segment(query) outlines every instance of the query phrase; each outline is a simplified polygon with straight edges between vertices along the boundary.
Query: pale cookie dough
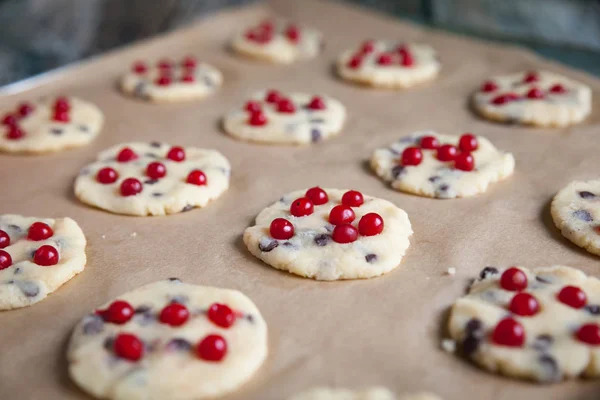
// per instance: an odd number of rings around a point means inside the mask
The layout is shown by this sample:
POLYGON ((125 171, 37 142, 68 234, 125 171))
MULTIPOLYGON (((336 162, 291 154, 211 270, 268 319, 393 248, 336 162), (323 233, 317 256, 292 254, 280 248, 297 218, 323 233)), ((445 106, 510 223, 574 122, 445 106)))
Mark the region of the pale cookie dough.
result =
POLYGON ((457 300, 452 308, 449 323, 449 334, 461 347, 464 354, 485 369, 511 377, 528 379, 539 382, 549 382, 581 376, 595 379, 600 373, 600 281, 576 269, 562 266, 529 269, 522 267, 513 267, 506 269, 487 267, 482 270, 478 279, 474 281, 467 295, 457 300))
POLYGON ((131 71, 124 75, 121 81, 121 88, 124 93, 143 100, 158 103, 167 103, 194 100, 206 97, 214 93, 223 84, 223 77, 220 71, 207 63, 198 63, 194 57, 187 57, 177 63, 167 59, 158 62, 154 65, 148 65, 140 61, 133 64, 131 71))
POLYGON ((84 390, 97 398, 119 400, 196 400, 220 396, 235 390, 249 380, 259 368, 267 356, 267 326, 258 309, 248 297, 238 291, 183 283, 175 278, 146 285, 125 294, 84 317, 74 330, 69 345, 67 355, 70 377, 84 390))
POLYGON ((375 40, 369 40, 361 44, 358 48, 345 51, 337 59, 337 72, 343 79, 357 83, 380 88, 400 89, 407 88, 435 79, 441 69, 441 65, 433 48, 423 44, 409 43, 400 43, 391 41, 375 40))
POLYGON ((551 214, 557 228, 561 231, 562 235, 578 246, 579 246, 596 255, 600 255, 600 180, 591 180, 587 181, 574 181, 557 193, 552 202, 551 207, 551 214))
POLYGON ((260 143, 300 145, 314 143, 324 140, 336 135, 342 130, 346 117, 345 107, 336 99, 326 96, 301 93, 285 93, 275 90, 257 92, 241 107, 230 112, 224 117, 223 124, 225 132, 238 139, 260 143))
POLYGON ((373 153, 370 164, 373 170, 384 180, 397 190, 422 196, 445 199, 466 197, 485 192, 490 184, 506 178, 513 173, 515 162, 512 154, 503 152, 495 148, 491 142, 482 136, 475 136, 478 147, 474 150, 468 151, 473 159, 473 170, 464 170, 456 164, 458 159, 454 156, 454 161, 442 161, 438 160, 440 148, 445 145, 452 145, 457 154, 464 153, 460 148, 459 143, 461 136, 442 134, 432 131, 420 131, 405 137, 385 148, 378 149, 373 153), (418 148, 423 160, 417 165, 404 165, 402 160, 404 152, 409 148, 418 148), (425 137, 434 138, 438 143, 438 148, 423 148, 422 141, 425 137))
POLYGON ((24 307, 34 304, 44 299, 50 294, 83 270, 86 264, 86 239, 81 229, 75 221, 69 218, 51 219, 44 219, 14 215, 0 215, 0 310, 6 310, 24 307))
POLYGON ((328 198, 325 203, 309 200, 307 190, 296 191, 285 195, 278 201, 265 209, 257 216, 255 226, 247 227, 242 238, 251 253, 272 267, 317 280, 333 280, 367 278, 375 277, 391 271, 399 265, 409 246, 409 237, 413 232, 406 212, 385 200, 363 195, 358 192, 333 189, 312 188, 310 191, 320 190, 325 192, 328 198), (357 206, 351 206, 345 201, 346 207, 338 207, 334 210, 350 208, 356 218, 340 221, 340 212, 330 213, 335 206, 341 205, 343 195, 348 192, 354 194, 358 193, 364 200, 364 204, 357 206), (362 229, 373 228, 367 220, 372 219, 374 213, 383 219, 383 231, 366 233, 362 229), (293 224, 293 234, 273 234, 272 226, 276 224, 275 219, 284 219, 288 222, 278 220, 280 229, 283 222, 289 227, 293 224), (297 210, 307 210, 308 215, 298 216, 297 210), (366 227, 361 227, 363 217, 367 214, 371 216, 364 218, 366 227), (334 213, 338 216, 336 220, 331 219, 334 213), (339 241, 345 237, 347 241, 339 241))
POLYGON ((189 147, 175 147, 159 142, 143 143, 133 142, 114 146, 100 153, 96 162, 84 167, 76 178, 74 188, 75 194, 82 202, 114 213, 143 216, 150 215, 164 215, 188 211, 196 207, 203 207, 226 191, 229 187, 230 165, 226 158, 218 151, 189 147))
POLYGON ((428 393, 418 393, 405 395, 398 397, 386 388, 380 387, 374 387, 362 390, 355 391, 347 389, 337 388, 318 387, 295 395, 287 400, 441 400, 438 396, 428 393))
POLYGON ((32 103, 26 102, 22 103, 14 110, 5 110, 2 117, 0 128, 0 151, 15 153, 23 153, 38 154, 58 151, 88 145, 99 133, 103 124, 103 114, 94 104, 72 97, 56 97, 43 99, 32 103))
POLYGON ((289 22, 267 20, 236 34, 232 40, 231 45, 232 49, 239 54, 252 58, 279 64, 287 64, 316 57, 320 53, 323 46, 322 35, 316 30, 289 22))
POLYGON ((487 81, 483 82, 480 88, 473 96, 473 107, 479 114, 488 119, 495 121, 547 127, 562 127, 578 123, 584 120, 591 113, 591 89, 587 86, 558 74, 544 71, 530 71, 501 76, 496 76, 487 81))

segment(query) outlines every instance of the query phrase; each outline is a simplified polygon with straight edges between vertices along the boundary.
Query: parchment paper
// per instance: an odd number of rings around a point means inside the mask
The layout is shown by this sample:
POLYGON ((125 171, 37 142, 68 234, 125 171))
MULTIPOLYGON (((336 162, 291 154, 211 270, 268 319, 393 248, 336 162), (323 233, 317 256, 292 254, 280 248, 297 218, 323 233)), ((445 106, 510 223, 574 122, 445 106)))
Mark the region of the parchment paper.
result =
POLYGON ((547 399, 589 400, 600 398, 600 382, 573 381, 545 387, 492 375, 440 349, 442 324, 454 299, 462 295, 468 280, 487 265, 571 265, 600 276, 600 259, 570 244, 555 230, 547 209, 554 193, 573 179, 597 178, 600 173, 598 109, 586 123, 569 129, 550 130, 501 125, 478 119, 467 107, 467 97, 487 76, 526 69, 545 68, 567 74, 592 86, 597 97, 600 80, 542 60, 523 50, 431 31, 359 9, 332 3, 305 1, 279 1, 213 15, 184 30, 73 66, 4 90, 0 109, 44 95, 67 93, 95 102, 106 114, 106 126, 98 139, 88 147, 46 156, 0 156, 1 212, 48 217, 70 216, 80 223, 89 241, 87 269, 41 303, 28 308, 0 313, 0 399, 60 400, 89 398, 69 381, 64 353, 72 328, 83 315, 104 302, 144 283, 175 276, 189 282, 240 289, 259 306, 269 325, 270 356, 254 380, 226 399, 275 400, 315 385, 359 387, 381 383, 400 393, 431 389, 449 400, 475 399, 494 400, 547 399), (260 210, 291 190, 315 186, 353 188, 392 201, 408 212, 415 233, 403 265, 387 275, 370 280, 323 283, 276 271, 249 255, 240 236, 260 210), (230 159, 233 169, 231 188, 222 198, 201 210, 168 217, 140 218, 114 215, 82 205, 72 196, 72 181, 81 167, 110 145, 130 140, 153 140, 218 149, 230 159), (371 174, 366 162, 373 150, 415 130, 428 128, 455 134, 469 131, 487 136, 500 148, 514 153, 517 163, 515 176, 477 197, 457 200, 433 200, 395 192, 371 174), (218 119, 253 91, 264 87, 326 93, 340 99, 348 107, 349 119, 342 135, 312 147, 277 147, 241 143, 220 132, 218 119), (342 82, 332 75, 332 62, 341 50, 369 37, 427 41, 439 51, 444 70, 436 82, 402 92, 365 89, 342 82), (173 105, 151 105, 122 96, 114 85, 133 60, 181 56, 191 53, 223 70, 225 86, 209 100, 173 105), (240 59, 224 49, 235 30, 272 12, 314 26, 324 32, 328 44, 318 59, 289 66, 276 66, 240 59), (455 277, 444 275, 448 267, 458 268, 455 277))

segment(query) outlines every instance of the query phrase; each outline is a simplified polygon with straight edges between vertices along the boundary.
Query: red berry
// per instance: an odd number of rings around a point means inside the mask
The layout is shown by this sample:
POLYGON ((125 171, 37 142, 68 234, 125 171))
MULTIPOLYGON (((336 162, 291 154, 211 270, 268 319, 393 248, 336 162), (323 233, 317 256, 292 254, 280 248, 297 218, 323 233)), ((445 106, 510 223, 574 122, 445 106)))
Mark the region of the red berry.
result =
POLYGON ((183 67, 188 68, 195 68, 197 64, 197 60, 193 57, 192 56, 188 56, 184 58, 181 64, 183 67))
POLYGON ((217 303, 213 303, 209 308, 207 313, 209 320, 218 326, 225 328, 229 328, 234 324, 236 317, 234 313, 231 308, 224 304, 217 303))
POLYGON ((445 145, 440 146, 437 151, 437 159, 444 162, 451 161, 452 161, 456 158, 457 150, 455 146, 449 144, 445 144, 445 145))
POLYGON ((362 57, 360 56, 354 56, 348 61, 347 66, 348 68, 355 69, 359 67, 362 63, 362 57))
POLYGON ((343 244, 346 243, 350 243, 356 241, 358 237, 358 230, 350 224, 344 224, 340 225, 336 225, 332 233, 332 238, 335 242, 343 244))
POLYGON ((20 105, 18 109, 18 113, 21 117, 25 117, 29 115, 30 113, 34 111, 34 107, 32 104, 25 102, 20 105))
POLYGON ((97 174, 96 178, 99 183, 106 184, 110 184, 116 182, 118 178, 118 174, 117 171, 112 168, 108 167, 107 167, 100 169, 97 173, 97 174))
POLYGON ((334 207, 330 212, 328 220, 331 224, 338 225, 347 224, 352 222, 355 218, 355 214, 351 207, 344 205, 338 205, 334 207))
POLYGON ((364 203, 364 199, 362 193, 358 191, 353 190, 349 190, 342 196, 341 203, 345 205, 347 205, 351 207, 359 207, 364 203))
POLYGON ((34 241, 39 241, 47 239, 51 237, 54 233, 52 229, 48 224, 41 222, 35 222, 29 227, 28 234, 28 239, 34 241))
POLYGON ((68 111, 56 110, 55 111, 53 116, 53 120, 59 122, 66 123, 70 121, 70 119, 68 111))
POLYGON ((559 84, 555 84, 549 89, 551 93, 560 94, 566 93, 567 91, 563 85, 559 84))
POLYGON ((421 148, 426 149, 436 149, 440 146, 439 142, 437 138, 433 136, 426 136, 421 138, 420 143, 421 148))
POLYGON ((383 53, 378 57, 377 62, 380 65, 388 65, 392 64, 393 60, 393 56, 391 54, 387 53, 383 53))
POLYGON ((401 164, 405 166, 414 166, 419 165, 422 161, 423 155, 420 149, 416 147, 408 147, 404 149, 404 150, 401 156, 401 164))
POLYGON ((195 81, 195 76, 193 75, 194 74, 189 72, 185 74, 184 74, 181 79, 182 82, 191 83, 195 81))
POLYGON ((509 306, 509 310, 513 313, 522 316, 533 316, 539 312, 539 304, 536 298, 530 294, 522 292, 516 294, 512 299, 509 306))
POLYGON ((474 151, 478 149, 478 142, 476 136, 473 135, 469 133, 465 133, 460 137, 459 142, 459 147, 461 151, 466 152, 470 152, 474 151))
POLYGON ((322 98, 318 96, 314 96, 311 100, 308 105, 308 108, 314 110, 324 110, 326 107, 326 105, 322 98))
POLYGON ((62 111, 66 112, 70 110, 71 107, 68 98, 61 96, 62 97, 58 97, 55 101, 54 106, 55 111, 62 111))
POLYGON ((276 90, 269 90, 266 95, 265 97, 265 101, 269 103, 279 103, 282 99, 283 98, 280 92, 276 90))
POLYGON ((543 91, 537 88, 531 88, 527 93, 527 98, 532 99, 543 99, 545 96, 543 91))
POLYGON ((499 345, 513 347, 521 347, 525 342, 525 331, 522 325, 511 317, 507 317, 499 322, 493 331, 492 338, 493 342, 499 345))
POLYGON ((289 99, 284 98, 280 100, 277 104, 277 111, 281 113, 294 113, 295 111, 295 107, 293 102, 289 99))
POLYGON ((140 61, 136 61, 132 66, 132 70, 137 74, 143 74, 147 71, 147 67, 145 63, 140 61))
POLYGON ((9 246, 10 244, 10 237, 4 230, 0 230, 0 249, 3 249, 9 246))
POLYGON ((118 154, 116 158, 118 162, 128 162, 134 160, 138 158, 138 156, 131 148, 127 147, 124 147, 118 154))
POLYGON ((151 178, 152 179, 159 179, 165 176, 167 171, 165 165, 159 162, 152 162, 147 165, 146 172, 147 176, 151 178))
POLYGON ((267 19, 263 21, 258 25, 258 29, 265 31, 270 32, 274 30, 274 23, 270 20, 267 19))
POLYGON ((165 75, 161 75, 155 80, 155 84, 161 86, 167 86, 171 84, 172 82, 172 80, 170 76, 165 75))
POLYGON ((315 187, 308 189, 305 195, 309 200, 311 200, 314 205, 321 205, 326 203, 329 201, 327 193, 322 188, 318 187, 315 187))
POLYGON ((201 186, 207 184, 207 178, 203 171, 199 170, 192 170, 188 175, 186 182, 190 184, 201 186))
POLYGON ((2 124, 8 126, 13 126, 17 123, 17 119, 14 115, 10 114, 6 114, 3 118, 2 120, 2 124))
POLYGON ((494 105, 502 105, 508 102, 513 101, 518 99, 519 97, 517 94, 513 93, 507 93, 509 94, 500 95, 491 100, 494 105))
POLYGON ((373 41, 372 40, 368 40, 363 43, 360 51, 365 54, 373 52, 375 48, 375 45, 373 41))
POLYGON ((409 52, 407 51, 401 54, 401 65, 405 67, 410 67, 414 65, 414 60, 412 54, 409 52))
POLYGON ((591 345, 600 345, 600 326, 596 323, 588 323, 580 327, 576 333, 577 338, 582 342, 591 345))
POLYGON ((261 126, 265 125, 268 121, 265 115, 262 111, 258 111, 256 112, 252 112, 249 118, 248 123, 252 126, 261 126))
POLYGON ((369 213, 362 216, 360 220, 358 226, 359 233, 364 236, 372 236, 380 234, 383 230, 384 226, 384 222, 382 218, 379 214, 375 213, 369 213))
POLYGON ((510 267, 502 273, 500 280, 500 286, 504 289, 510 291, 520 291, 526 289, 528 284, 528 280, 526 274, 521 270, 515 267, 510 267))
POLYGON ((159 61, 157 65, 159 69, 163 70, 168 70, 172 68, 172 62, 168 59, 164 59, 160 61, 159 61))
POLYGON ((529 83, 536 82, 539 80, 539 77, 537 73, 535 72, 531 72, 527 73, 523 80, 525 83, 529 83))
POLYGON ((14 125, 9 127, 9 131, 6 135, 7 139, 16 140, 23 138, 25 136, 25 132, 17 126, 15 125, 14 125))
POLYGON ((6 269, 12 265, 12 258, 9 253, 4 250, 0 250, 0 270, 6 269))
POLYGON ((582 290, 575 286, 564 286, 558 294, 558 300, 563 303, 573 308, 579 309, 584 307, 587 302, 587 298, 586 294, 582 290))
POLYGON ((313 213, 314 209, 313 203, 309 199, 305 197, 301 197, 293 201, 290 207, 290 212, 293 216, 300 217, 310 215, 313 213))
POLYGON ((177 162, 181 162, 185 160, 185 151, 182 147, 178 146, 173 146, 168 152, 166 157, 171 160, 177 162))
POLYGON ((492 81, 487 81, 483 83, 481 87, 481 91, 484 92, 488 93, 497 90, 498 87, 496 83, 492 81))
POLYGON ((183 305, 178 303, 173 303, 166 306, 162 309, 160 314, 159 319, 161 323, 169 325, 173 327, 181 326, 188 320, 189 316, 189 312, 187 308, 183 305))
POLYGON ((143 357, 144 349, 143 343, 135 335, 127 333, 119 333, 116 337, 113 344, 113 350, 116 355, 121 358, 131 361, 139 361, 143 357))
POLYGON ((134 313, 134 309, 127 301, 117 300, 112 302, 107 309, 99 312, 103 319, 107 322, 121 325, 126 323, 133 317, 134 313))
POLYGON ((245 106, 245 110, 250 112, 253 113, 262 111, 262 107, 260 103, 257 101, 248 101, 245 106))
POLYGON ((196 348, 196 352, 198 357, 206 361, 221 361, 225 356, 227 352, 227 343, 222 336, 213 334, 207 336, 199 342, 196 348))
POLYGON ((127 178, 121 183, 120 190, 121 194, 126 197, 131 196, 137 195, 141 192, 143 188, 142 183, 138 179, 134 178, 127 178))
POLYGON ((52 246, 48 245, 43 245, 36 250, 34 254, 33 260, 35 264, 43 266, 49 266, 56 265, 59 261, 59 255, 57 249, 52 246))
POLYGON ((455 168, 459 170, 466 171, 468 172, 473 170, 474 168, 474 159, 472 155, 470 153, 466 152, 461 152, 455 156, 454 165, 455 168))
POLYGON ((270 234, 274 239, 283 240, 287 240, 294 236, 294 228, 292 224, 287 220, 283 218, 276 218, 271 222, 270 227, 270 234))
POLYGON ((288 39, 294 43, 298 42, 300 38, 300 30, 294 25, 289 25, 285 32, 285 35, 288 39))

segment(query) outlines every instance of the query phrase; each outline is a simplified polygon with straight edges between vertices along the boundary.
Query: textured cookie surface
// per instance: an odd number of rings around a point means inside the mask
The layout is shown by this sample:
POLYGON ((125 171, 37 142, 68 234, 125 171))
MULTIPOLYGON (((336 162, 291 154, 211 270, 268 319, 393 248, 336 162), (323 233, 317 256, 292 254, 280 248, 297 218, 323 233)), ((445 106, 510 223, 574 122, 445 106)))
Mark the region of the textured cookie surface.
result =
POLYGON ((554 222, 563 235, 575 244, 596 255, 600 255, 600 180, 591 180, 589 181, 576 181, 571 183, 557 193, 552 202, 551 207, 551 212, 554 222))
POLYGON ((305 392, 292 396, 289 400, 441 400, 435 395, 427 393, 420 393, 401 396, 399 398, 386 388, 380 387, 374 387, 362 390, 353 391, 353 390, 337 388, 314 388, 305 392))
POLYGON ((326 194, 319 201, 306 190, 297 191, 284 195, 279 201, 263 210, 256 218, 256 224, 246 229, 243 236, 244 242, 251 253, 276 269, 284 270, 301 276, 321 280, 355 279, 375 277, 390 271, 399 265, 409 245, 409 237, 412 233, 411 225, 406 213, 388 201, 360 194, 362 204, 350 202, 346 199, 359 192, 334 189, 311 188, 310 192, 321 191, 326 194), (374 223, 378 216, 382 220, 382 224, 374 223), (293 231, 291 235, 289 226, 293 226, 293 231), (281 225, 289 228, 282 230, 281 225))
POLYGON ((378 40, 370 40, 363 43, 356 49, 347 50, 340 55, 337 61, 337 70, 339 75, 346 80, 371 86, 385 88, 406 88, 435 79, 441 68, 435 52, 432 48, 424 44, 406 43, 378 40))
POLYGON ((470 135, 475 139, 477 148, 461 150, 461 136, 442 134, 432 131, 421 131, 402 138, 387 148, 376 149, 371 158, 371 167, 383 180, 390 182, 392 187, 400 191, 428 197, 447 199, 472 196, 486 191, 490 184, 501 180, 513 174, 515 161, 512 154, 499 151, 486 137, 470 135), (420 154, 420 161, 414 160, 407 156, 414 155, 414 153, 420 154), (466 157, 467 152, 472 158, 466 157))
POLYGON ((141 216, 172 214, 190 210, 196 207, 203 207, 212 200, 217 198, 229 187, 230 165, 226 158, 218 151, 189 147, 171 146, 165 143, 152 142, 150 143, 127 143, 115 146, 100 153, 97 161, 83 168, 76 179, 74 188, 76 196, 84 203, 115 213, 141 216))
POLYGON ((337 100, 327 96, 313 95, 302 93, 284 93, 274 90, 257 92, 241 107, 228 113, 225 117, 223 123, 225 131, 235 138, 254 142, 280 144, 307 144, 321 141, 337 134, 341 131, 346 118, 346 111, 344 106, 337 100))
POLYGON ((149 284, 120 296, 116 301, 106 304, 87 316, 76 326, 69 344, 67 357, 70 377, 84 390, 96 397, 120 400, 140 399, 151 400, 193 400, 216 397, 235 390, 250 379, 267 356, 267 326, 259 311, 249 298, 237 291, 189 284, 174 279, 149 284))
POLYGON ((46 98, 32 103, 22 103, 14 110, 4 110, 0 128, 0 150, 5 152, 24 153, 42 153, 53 152, 85 145, 92 141, 99 133, 103 124, 103 116, 101 112, 94 104, 72 97, 46 98))
POLYGON ((533 71, 494 77, 487 81, 483 82, 480 88, 473 96, 473 107, 479 114, 488 119, 496 121, 538 126, 561 127, 577 123, 585 119, 591 113, 591 89, 580 83, 555 73, 540 71, 533 71))
POLYGON ((465 355, 487 370, 516 378, 523 378, 540 382, 548 382, 581 376, 597 377, 600 373, 600 281, 593 277, 589 277, 579 270, 563 266, 555 266, 530 269, 522 267, 512 267, 504 270, 493 267, 484 267, 479 277, 471 286, 467 295, 457 300, 452 308, 449 324, 450 335, 460 344, 465 355))
POLYGON ((0 215, 0 310, 14 309, 31 305, 42 300, 84 269, 86 262, 86 256, 85 252, 86 240, 82 231, 76 222, 70 218, 52 219, 42 219, 17 215, 0 215))
POLYGON ((232 49, 238 53, 253 58, 274 63, 289 64, 300 60, 304 60, 316 57, 321 51, 323 44, 322 35, 316 30, 289 22, 284 21, 266 20, 255 26, 250 27, 234 36, 231 43, 232 49))
POLYGON ((143 62, 135 62, 131 70, 121 78, 121 87, 123 92, 146 101, 164 103, 184 101, 203 98, 212 94, 222 85, 223 79, 221 72, 209 64, 197 62, 194 57, 187 57, 177 63, 167 59, 160 61, 154 65, 150 65, 143 62))

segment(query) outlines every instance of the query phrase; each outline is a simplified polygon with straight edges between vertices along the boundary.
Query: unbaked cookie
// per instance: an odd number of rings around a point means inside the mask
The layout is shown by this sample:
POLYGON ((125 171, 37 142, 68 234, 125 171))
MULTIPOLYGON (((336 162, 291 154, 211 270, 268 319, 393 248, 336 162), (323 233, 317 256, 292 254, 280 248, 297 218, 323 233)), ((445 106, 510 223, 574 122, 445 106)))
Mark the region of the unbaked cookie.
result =
POLYGON ((490 184, 501 180, 513 174, 515 161, 512 154, 497 150, 487 138, 466 133, 460 136, 442 134, 432 131, 421 131, 405 137, 385 148, 377 149, 372 155, 371 166, 378 176, 390 183, 393 188, 402 191, 428 197, 447 199, 472 196, 486 191, 490 184))
POLYGON ((44 219, 14 215, 0 215, 0 310, 5 310, 25 307, 39 302, 83 270, 86 264, 86 256, 85 252, 86 240, 82 231, 76 222, 70 218, 52 219, 44 219))
POLYGON ((340 55, 337 61, 337 70, 339 75, 346 80, 370 86, 382 88, 407 88, 436 78, 441 68, 435 52, 432 48, 424 44, 408 43, 402 43, 378 40, 369 40, 364 42, 356 49, 347 50, 340 55))
POLYGON ((307 144, 321 141, 339 133, 343 127, 346 117, 345 107, 337 100, 327 96, 298 93, 285 93, 275 90, 257 92, 241 107, 227 114, 224 119, 223 123, 225 131, 232 136, 242 140, 264 143, 281 144, 307 144))
POLYGON ((184 101, 203 98, 212 94, 222 85, 223 79, 221 72, 215 68, 205 63, 198 63, 196 59, 189 56, 177 63, 168 59, 161 60, 155 65, 148 65, 142 61, 134 62, 130 73, 125 74, 121 80, 121 87, 123 92, 132 96, 148 101, 159 103, 166 103, 184 101))
POLYGON ((577 245, 596 255, 600 255, 600 180, 591 180, 589 181, 574 181, 557 193, 552 202, 551 207, 551 214, 555 224, 562 234, 565 237, 577 245))
POLYGON ((258 309, 248 297, 237 291, 183 283, 175 278, 146 285, 125 294, 84 317, 74 330, 68 349, 67 359, 71 378, 87 392, 98 398, 118 400, 144 399, 149 400, 195 400, 215 397, 234 391, 253 376, 267 356, 267 326, 258 309))
POLYGON ((76 196, 85 203, 115 213, 141 216, 152 215, 164 215, 188 211, 196 207, 203 207, 216 198, 229 188, 230 164, 219 151, 188 147, 171 146, 161 142, 141 143, 135 142, 116 145, 98 154, 97 161, 83 168, 76 179, 74 188, 76 196))
POLYGON ((545 127, 562 127, 581 122, 591 113, 591 89, 587 86, 568 78, 554 73, 542 71, 532 71, 494 77, 482 83, 481 87, 473 96, 473 105, 475 110, 485 118, 496 121, 538 126, 545 127))
POLYGON ((47 153, 85 145, 92 141, 99 133, 103 124, 103 114, 95 105, 74 97, 55 97, 41 100, 33 103, 23 102, 14 110, 5 113, 1 120, 0 151, 19 153, 47 153))
POLYGON ((244 230, 243 240, 251 253, 273 267, 305 277, 321 280, 333 280, 367 278, 375 277, 390 271, 399 265, 409 245, 409 237, 413 233, 406 213, 388 201, 364 195, 355 190, 323 189, 316 187, 307 190, 295 191, 284 196, 277 202, 263 210, 256 218, 256 224, 244 230))
POLYGON ((266 20, 235 35, 231 43, 232 49, 239 54, 253 58, 274 63, 289 64, 299 60, 304 60, 316 57, 320 52, 323 46, 322 36, 318 31, 292 23, 283 21, 266 20))
POLYGON ((385 388, 381 387, 374 387, 362 390, 355 391, 347 389, 319 387, 292 396, 289 400, 441 400, 438 396, 428 393, 420 393, 412 394, 396 397, 392 392, 385 388))
POLYGON ((529 379, 540 382, 548 382, 581 376, 597 378, 600 373, 600 280, 587 276, 577 269, 562 266, 528 269, 520 266, 503 269, 488 267, 483 269, 466 296, 457 300, 452 308, 449 323, 450 336, 461 345, 463 353, 485 369, 512 377, 529 379))

